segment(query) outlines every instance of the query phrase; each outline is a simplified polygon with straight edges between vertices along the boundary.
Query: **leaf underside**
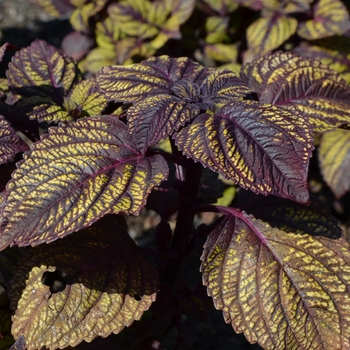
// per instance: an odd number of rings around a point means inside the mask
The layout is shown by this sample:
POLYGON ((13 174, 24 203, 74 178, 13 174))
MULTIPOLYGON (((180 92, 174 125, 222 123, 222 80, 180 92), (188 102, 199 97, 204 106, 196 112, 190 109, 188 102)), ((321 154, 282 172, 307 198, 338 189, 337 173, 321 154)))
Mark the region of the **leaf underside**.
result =
POLYGON ((348 267, 350 262, 349 245, 343 238, 336 240, 284 232, 264 222, 244 213, 236 211, 227 215, 225 219, 210 233, 204 247, 201 269, 204 283, 207 287, 208 293, 212 297, 216 308, 222 310, 226 322, 231 324, 237 333, 243 332, 251 343, 257 342, 266 349, 349 349, 350 329, 350 273, 348 267))
POLYGON ((34 245, 55 240, 89 225, 108 213, 116 213, 137 214, 141 211, 152 188, 168 177, 168 168, 163 157, 159 155, 144 157, 131 137, 127 126, 116 118, 111 116, 100 116, 80 119, 65 126, 50 129, 50 133, 42 138, 25 157, 13 174, 13 178, 8 184, 1 215, 2 221, 2 232, 0 243, 2 249, 9 245, 34 245))
POLYGON ((50 349, 62 348, 79 344, 83 340, 89 342, 98 336, 106 337, 113 333, 117 334, 126 326, 130 326, 134 320, 138 320, 155 299, 158 286, 158 277, 156 272, 127 233, 123 218, 113 215, 108 215, 92 226, 61 240, 29 250, 16 272, 10 293, 12 309, 16 310, 13 318, 12 333, 16 339, 23 333, 26 340, 28 349, 39 349, 44 346, 50 349), (50 284, 44 283, 44 276, 54 276, 55 271, 66 278, 57 278, 50 284))

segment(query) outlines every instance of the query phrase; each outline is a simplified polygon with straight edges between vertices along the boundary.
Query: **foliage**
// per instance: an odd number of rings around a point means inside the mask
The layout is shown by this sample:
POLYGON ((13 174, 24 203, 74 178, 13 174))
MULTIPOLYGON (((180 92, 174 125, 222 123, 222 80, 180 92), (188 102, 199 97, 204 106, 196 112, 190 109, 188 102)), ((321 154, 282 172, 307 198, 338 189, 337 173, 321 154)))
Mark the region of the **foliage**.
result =
POLYGON ((59 49, 37 39, 27 48, 14 48, 9 43, 0 47, 0 60, 13 49, 17 50, 8 66, 0 97, 0 159, 1 165, 0 228, 0 335, 15 349, 89 348, 88 343, 101 337, 122 349, 148 349, 163 346, 174 328, 179 334, 174 348, 191 347, 183 335, 186 324, 183 315, 201 320, 212 306, 202 291, 204 285, 216 308, 222 310, 225 321, 252 343, 256 342, 266 349, 350 349, 350 246, 335 216, 344 221, 332 202, 340 204, 350 191, 349 165, 350 83, 349 37, 350 21, 345 4, 338 0, 233 1, 143 0, 108 1, 104 0, 34 0, 55 17, 69 16, 74 31, 59 49), (127 223, 133 217, 152 209, 159 215, 151 245, 137 245, 131 237, 127 223), (188 259, 200 260, 203 286, 187 275, 188 259), (81 39, 95 43, 83 52, 73 51, 81 39), (207 225, 198 225, 201 215, 210 212, 217 214, 207 225), (329 191, 315 190, 315 184, 329 191))

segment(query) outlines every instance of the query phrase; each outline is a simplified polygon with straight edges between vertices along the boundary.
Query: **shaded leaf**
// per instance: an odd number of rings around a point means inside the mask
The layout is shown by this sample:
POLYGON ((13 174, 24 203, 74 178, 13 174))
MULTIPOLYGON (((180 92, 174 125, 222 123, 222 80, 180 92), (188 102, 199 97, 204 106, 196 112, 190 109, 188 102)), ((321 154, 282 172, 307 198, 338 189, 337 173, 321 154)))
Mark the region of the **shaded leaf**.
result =
POLYGON ((342 124, 346 124, 350 123, 350 90, 346 82, 339 77, 336 72, 319 62, 315 62, 288 52, 284 53, 278 52, 273 54, 269 54, 242 67, 240 75, 243 81, 247 83, 250 87, 258 93, 260 103, 267 103, 293 110, 296 108, 307 120, 312 125, 314 132, 324 132, 333 129, 342 124))
POLYGON ((20 335, 18 339, 16 341, 11 347, 9 350, 25 350, 26 348, 26 344, 25 339, 23 335, 20 335))
POLYGON ((319 150, 319 157, 320 169, 324 179, 330 187, 337 198, 339 198, 347 192, 350 188, 350 134, 349 130, 337 129, 337 130, 324 134, 321 140, 319 150))
POLYGON ((236 46, 233 44, 224 44, 219 43, 215 44, 206 44, 204 48, 205 55, 210 59, 220 62, 236 62, 238 54, 238 50, 236 46))
POLYGON ((298 23, 296 19, 282 15, 277 12, 266 18, 260 18, 248 27, 247 32, 247 40, 251 56, 252 54, 255 59, 278 47, 282 44, 292 35, 296 32, 298 23))
POLYGON ((16 134, 14 129, 13 129, 8 121, 0 114, 0 164, 6 163, 18 153, 29 149, 28 145, 16 134))
POLYGON ((17 270, 11 292, 12 307, 16 310, 13 319, 12 332, 16 338, 22 333, 25 337, 29 349, 39 349, 44 346, 53 349, 75 346, 84 340, 89 342, 98 336, 107 337, 112 333, 116 334, 132 324, 134 320, 139 320, 155 299, 159 282, 157 273, 127 233, 125 223, 122 217, 108 215, 91 227, 48 245, 43 245, 30 250, 17 270))
POLYGON ((306 39, 311 40, 323 38, 335 35, 341 35, 350 29, 350 23, 349 14, 346 7, 341 0, 319 0, 314 7, 313 19, 299 24, 298 35, 306 39))
POLYGON ((233 11, 238 7, 236 1, 226 0, 204 0, 204 3, 208 5, 214 10, 222 17, 226 16, 227 15, 233 11))
POLYGON ((186 57, 178 58, 172 58, 166 55, 158 57, 153 57, 143 61, 139 64, 135 64, 123 66, 119 66, 105 67, 97 74, 97 78, 101 91, 108 99, 120 102, 136 102, 142 100, 147 97, 170 92, 174 83, 178 81, 185 80, 193 84, 194 83, 200 86, 208 75, 213 72, 213 69, 203 67, 199 64, 186 57))
POLYGON ((283 108, 266 104, 260 105, 253 101, 246 101, 226 104, 214 114, 201 114, 189 125, 180 130, 176 135, 176 143, 181 151, 187 156, 216 172, 220 172, 225 178, 233 180, 237 184, 256 193, 269 194, 291 199, 301 202, 307 202, 309 197, 307 186, 307 176, 309 160, 313 146, 312 132, 307 126, 303 117, 299 115, 296 111, 292 112, 283 108))
POLYGON ((251 216, 233 209, 225 208, 227 215, 209 235, 203 251, 201 268, 204 283, 207 287, 208 293, 212 297, 216 308, 223 311, 225 321, 233 326, 236 332, 243 332, 251 343, 258 342, 264 349, 349 349, 350 327, 350 274, 349 265, 350 261, 349 244, 343 239, 333 240, 323 237, 303 236, 293 233, 287 233, 272 227, 266 223, 251 216))
MULTIPOLYGON (((11 333, 11 309, 10 311, 8 307, 2 307, 4 308, 0 308, 0 343, 1 349, 6 350, 4 349, 9 349, 14 342, 14 339, 11 333)), ((19 348, 18 350, 23 350, 19 348)))
POLYGON ((337 221, 330 213, 330 208, 312 196, 307 206, 296 202, 271 196, 267 196, 256 195, 250 192, 240 191, 235 206, 259 219, 267 222, 270 226, 275 227, 285 232, 290 232, 303 235, 307 234, 315 236, 322 236, 334 239, 341 237, 342 231, 338 225, 337 221))
POLYGON ((168 169, 164 158, 159 155, 145 158, 139 150, 126 125, 113 116, 85 118, 61 127, 50 129, 50 133, 42 138, 41 142, 36 143, 15 172, 12 179, 8 184, 2 212, 2 234, 0 240, 2 249, 8 245, 35 245, 45 242, 50 242, 91 224, 106 214, 123 212, 129 214, 138 214, 145 204, 148 195, 152 189, 167 177, 168 169))

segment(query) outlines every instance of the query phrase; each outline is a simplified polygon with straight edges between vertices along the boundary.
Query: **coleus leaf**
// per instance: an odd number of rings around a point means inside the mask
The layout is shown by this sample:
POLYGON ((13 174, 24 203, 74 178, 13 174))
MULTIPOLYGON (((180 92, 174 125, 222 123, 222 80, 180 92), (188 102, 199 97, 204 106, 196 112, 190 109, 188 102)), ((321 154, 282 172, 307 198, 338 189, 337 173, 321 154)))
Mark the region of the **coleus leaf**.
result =
POLYGON ((320 46, 310 45, 306 42, 303 42, 292 51, 303 57, 307 57, 313 60, 319 60, 330 68, 334 70, 349 84, 350 82, 350 54, 346 54, 345 52, 341 52, 342 48, 340 44, 338 50, 333 50, 325 48, 320 46))
POLYGON ((221 16, 219 17, 223 17, 228 15, 238 7, 238 5, 236 1, 226 0, 204 0, 203 2, 215 11, 221 16))
POLYGON ((85 1, 79 6, 74 10, 70 16, 70 22, 73 28, 77 31, 89 33, 89 19, 95 15, 99 12, 104 8, 108 1, 109 0, 94 0, 92 1, 85 1))
POLYGON ((250 25, 247 30, 247 39, 249 50, 249 56, 257 58, 278 47, 282 44, 292 35, 296 32, 298 23, 296 19, 294 18, 283 15, 276 11, 269 16, 260 18, 250 25))
POLYGON ((219 172, 226 178, 232 180, 237 184, 256 193, 266 194, 273 194, 280 197, 292 199, 302 203, 308 201, 307 177, 309 160, 313 146, 312 132, 303 118, 299 113, 275 106, 266 104, 262 105, 254 101, 243 101, 227 104, 221 108, 214 114, 201 114, 190 124, 179 131, 175 136, 177 145, 184 154, 214 171, 219 172))
POLYGON ((0 114, 0 164, 6 163, 18 153, 29 149, 28 145, 17 135, 15 131, 11 126, 9 122, 0 114))
POLYGON ((12 332, 15 338, 23 334, 26 339, 28 349, 39 349, 43 347, 54 349, 75 346, 84 340, 89 342, 98 336, 106 337, 113 333, 117 334, 142 316, 143 312, 149 308, 155 299, 159 283, 157 273, 128 234, 123 218, 115 215, 108 215, 92 226, 59 241, 31 249, 22 261, 15 274, 11 292, 11 305, 14 310, 12 332))
POLYGON ((7 72, 7 76, 10 88, 15 89, 16 93, 21 94, 22 89, 28 87, 35 87, 47 86, 55 88, 56 96, 51 97, 55 100, 60 100, 75 84, 81 80, 81 76, 74 61, 60 50, 46 43, 45 41, 36 39, 30 46, 19 51, 15 55, 12 59, 7 72))
POLYGON ((6 42, 4 45, 0 46, 0 62, 1 62, 7 48, 8 44, 6 42))
POLYGON ((350 134, 349 130, 338 129, 331 132, 324 134, 320 142, 319 151, 319 159, 320 169, 324 179, 330 187, 337 198, 339 198, 345 194, 350 188, 350 134))
POLYGON ((307 234, 315 236, 321 236, 334 239, 341 237, 342 231, 338 225, 337 221, 330 213, 330 208, 312 196, 307 206, 290 200, 278 198, 273 196, 266 196, 256 195, 251 192, 244 191, 240 191, 236 202, 236 207, 257 218, 267 222, 270 226, 275 227, 285 232, 290 232, 298 234, 307 234))
POLYGON ((162 94, 168 94, 172 92, 173 84, 179 81, 187 81, 193 84, 200 86, 208 75, 214 72, 214 69, 206 68, 186 57, 178 58, 173 58, 164 55, 157 57, 152 57, 137 64, 122 66, 118 65, 109 67, 105 67, 97 74, 97 78, 101 91, 109 100, 113 100, 117 102, 136 102, 142 100, 147 97, 162 94))
POLYGON ((71 13, 75 8, 76 7, 72 4, 74 0, 31 0, 34 2, 44 9, 44 10, 52 16, 57 18, 69 16, 71 13))
POLYGON ((333 240, 325 237, 301 236, 292 232, 287 233, 251 216, 237 210, 225 208, 227 215, 209 235, 203 251, 201 268, 204 283, 207 287, 208 293, 213 299, 216 308, 223 311, 225 321, 231 324, 237 333, 243 332, 251 343, 258 342, 264 349, 349 349, 350 329, 350 276, 349 272, 350 256, 350 247, 344 238, 333 240))
POLYGON ((208 76, 200 86, 193 84, 185 80, 181 80, 172 84, 171 95, 165 94, 160 94, 155 96, 151 96, 135 104, 128 111, 128 122, 131 132, 137 136, 139 144, 143 146, 144 151, 151 145, 155 145, 161 140, 177 131, 181 126, 197 117, 204 110, 213 110, 216 103, 222 103, 240 99, 251 91, 240 80, 234 73, 228 70, 223 70, 215 72, 208 76))
POLYGON ((34 120, 50 122, 68 121, 77 119, 81 117, 99 115, 107 105, 107 100, 100 92, 94 78, 90 78, 90 79, 82 81, 74 86, 68 95, 63 97, 63 101, 61 104, 57 104, 53 101, 35 106, 28 114, 30 119, 34 120))
POLYGON ((257 60, 242 66, 240 76, 245 83, 257 93, 260 103, 267 103, 286 108, 297 109, 307 120, 312 126, 314 131, 320 133, 331 130, 342 124, 346 124, 350 123, 350 117, 349 113, 350 103, 350 90, 345 81, 340 78, 337 73, 319 62, 315 62, 288 52, 284 53, 278 52, 273 54, 269 54, 257 60))
POLYGON ((329 37, 335 35, 341 35, 350 29, 350 21, 349 14, 346 7, 341 0, 319 0, 314 6, 314 10, 313 19, 299 24, 298 35, 306 39, 311 40, 329 37))
POLYGON ((50 242, 89 225, 108 213, 138 214, 145 204, 148 195, 152 189, 168 176, 168 167, 162 155, 144 157, 131 135, 127 126, 115 117, 109 116, 101 116, 82 119, 57 128, 50 129, 50 133, 42 137, 41 142, 36 143, 14 173, 13 178, 8 184, 1 215, 2 221, 2 233, 0 239, 0 249, 4 248, 8 245, 35 245, 45 242, 50 242))

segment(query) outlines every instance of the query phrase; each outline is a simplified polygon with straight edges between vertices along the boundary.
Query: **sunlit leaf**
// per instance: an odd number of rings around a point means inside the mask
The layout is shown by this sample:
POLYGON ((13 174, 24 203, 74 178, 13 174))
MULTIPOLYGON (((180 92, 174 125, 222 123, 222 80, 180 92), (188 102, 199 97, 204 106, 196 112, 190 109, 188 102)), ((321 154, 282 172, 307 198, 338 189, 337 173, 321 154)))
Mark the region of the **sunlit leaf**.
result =
POLYGON ((48 86, 56 89, 56 95, 53 99, 60 99, 62 95, 68 92, 81 78, 74 61, 66 55, 60 50, 48 44, 44 41, 37 39, 28 47, 17 52, 9 65, 7 75, 10 87, 15 88, 16 93, 21 93, 21 88, 30 87, 35 87, 48 86))
POLYGON ((143 61, 139 64, 135 64, 123 66, 104 67, 97 76, 97 80, 99 84, 101 91, 108 99, 123 102, 137 102, 149 96, 170 93, 175 82, 182 80, 186 80, 191 83, 194 83, 200 86, 208 75, 213 72, 213 69, 205 68, 199 64, 185 57, 179 58, 172 58, 166 55, 158 57, 153 57, 143 61))
POLYGON ((236 62, 238 54, 238 50, 236 46, 233 44, 224 44, 218 43, 216 44, 206 44, 204 48, 205 52, 205 55, 210 59, 220 62, 236 62))
POLYGON ((313 148, 312 141, 312 134, 303 117, 297 111, 292 112, 283 108, 266 104, 260 105, 252 100, 243 102, 229 103, 217 111, 215 115, 211 114, 201 114, 190 124, 179 131, 176 135, 176 143, 181 151, 187 156, 220 173, 227 179, 231 179, 237 184, 256 193, 269 194, 291 199, 301 202, 307 202, 309 196, 307 186, 307 176, 309 160, 313 148))
POLYGON ((45 121, 48 122, 54 122, 75 120, 81 117, 92 116, 101 114, 107 104, 107 100, 100 92, 94 78, 90 78, 90 79, 82 81, 74 86, 70 94, 64 97, 62 105, 56 104, 52 102, 49 104, 40 104, 34 107, 32 111, 28 113, 30 119, 36 119, 41 122, 45 121))
POLYGON ((0 114, 0 164, 6 163, 8 161, 12 158, 18 153, 29 149, 28 145, 16 134, 14 129, 13 129, 8 121, 0 114))
POLYGON ((28 348, 37 349, 44 347, 52 349, 78 345, 83 340, 89 342, 98 336, 106 337, 113 333, 117 334, 142 316, 143 312, 148 309, 155 299, 159 283, 157 273, 130 237, 121 217, 108 215, 91 227, 48 245, 43 245, 30 250, 16 271, 11 292, 11 305, 16 310, 13 319, 12 332, 16 339, 21 333, 25 336, 28 348))
POLYGON ((233 209, 226 208, 227 215, 209 235, 203 251, 201 268, 204 283, 207 287, 208 293, 212 297, 216 308, 223 311, 225 321, 233 326, 236 332, 242 332, 251 343, 257 342, 265 349, 346 349, 350 347, 350 268, 350 246, 343 238, 336 240, 308 235, 301 236, 292 232, 287 233, 251 216, 233 209))
POLYGON ((253 56, 257 58, 272 50, 277 48, 296 32, 298 23, 296 19, 282 15, 278 13, 275 13, 269 17, 265 18, 264 17, 260 18, 248 27, 247 32, 247 36, 248 46, 253 56))
POLYGON ((211 44, 224 42, 228 37, 227 28, 228 30, 229 21, 229 17, 224 18, 220 17, 208 17, 206 21, 206 30, 207 34, 205 39, 206 43, 211 44))
POLYGON ((350 89, 344 80, 339 77, 336 72, 319 62, 300 57, 289 52, 284 53, 278 52, 276 53, 267 55, 257 60, 243 66, 241 70, 241 78, 250 87, 257 92, 260 103, 268 103, 286 108, 296 109, 305 117, 312 126, 315 132, 323 132, 334 129, 341 124, 350 124, 350 89))
POLYGON ((0 245, 2 249, 9 245, 35 245, 45 242, 50 242, 89 225, 108 213, 138 214, 145 204, 148 195, 152 189, 167 177, 168 170, 164 158, 159 155, 145 158, 139 150, 126 125, 113 116, 84 118, 61 127, 50 129, 50 134, 44 136, 40 142, 36 143, 15 172, 12 179, 8 184, 1 217, 3 230, 0 239, 0 245))
POLYGON ((337 129, 337 130, 324 134, 321 140, 319 150, 319 155, 320 169, 325 181, 330 187, 338 199, 350 189, 350 130, 337 129))
POLYGON ((299 24, 298 35, 309 40, 318 39, 335 35, 341 35, 350 29, 350 21, 348 12, 346 7, 341 0, 319 0, 314 7, 313 19, 299 24))

